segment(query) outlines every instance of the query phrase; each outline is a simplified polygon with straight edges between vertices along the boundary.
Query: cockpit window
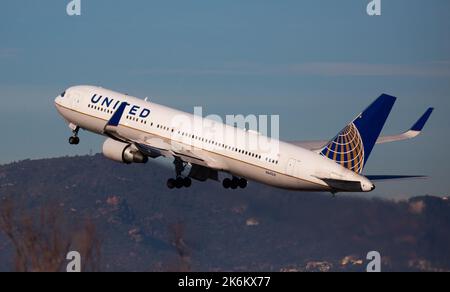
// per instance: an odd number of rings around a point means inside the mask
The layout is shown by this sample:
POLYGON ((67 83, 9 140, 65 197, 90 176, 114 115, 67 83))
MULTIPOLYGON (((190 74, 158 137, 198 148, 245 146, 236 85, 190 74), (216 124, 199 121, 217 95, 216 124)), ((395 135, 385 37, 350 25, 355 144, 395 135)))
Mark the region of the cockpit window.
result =
POLYGON ((61 97, 64 97, 66 93, 66 92, 65 90, 62 94, 61 92, 61 97))

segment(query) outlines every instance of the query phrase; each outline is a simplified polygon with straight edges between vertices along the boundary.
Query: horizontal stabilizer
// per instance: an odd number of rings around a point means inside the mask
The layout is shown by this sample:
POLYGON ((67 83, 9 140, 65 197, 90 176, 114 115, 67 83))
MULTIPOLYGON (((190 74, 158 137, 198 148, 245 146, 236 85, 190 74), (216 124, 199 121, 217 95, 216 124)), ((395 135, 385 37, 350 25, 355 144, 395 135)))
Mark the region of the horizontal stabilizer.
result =
POLYGON ((379 181, 398 180, 417 179, 424 179, 428 178, 427 176, 413 175, 368 175, 365 177, 372 181, 379 181))
POLYGON ((331 188, 336 191, 351 192, 362 192, 361 183, 362 182, 356 181, 336 180, 336 179, 321 178, 321 180, 325 182, 331 188))

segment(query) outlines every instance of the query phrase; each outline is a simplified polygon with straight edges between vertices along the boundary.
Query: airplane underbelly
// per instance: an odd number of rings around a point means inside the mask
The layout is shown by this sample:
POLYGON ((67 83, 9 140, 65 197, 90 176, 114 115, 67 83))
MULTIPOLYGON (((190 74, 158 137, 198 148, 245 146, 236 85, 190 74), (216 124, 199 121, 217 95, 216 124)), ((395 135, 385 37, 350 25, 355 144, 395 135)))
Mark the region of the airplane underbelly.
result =
POLYGON ((284 174, 255 165, 240 161, 229 158, 225 158, 227 159, 228 170, 231 174, 268 185, 289 190, 306 191, 328 191, 328 187, 323 185, 322 185, 295 177, 284 174))

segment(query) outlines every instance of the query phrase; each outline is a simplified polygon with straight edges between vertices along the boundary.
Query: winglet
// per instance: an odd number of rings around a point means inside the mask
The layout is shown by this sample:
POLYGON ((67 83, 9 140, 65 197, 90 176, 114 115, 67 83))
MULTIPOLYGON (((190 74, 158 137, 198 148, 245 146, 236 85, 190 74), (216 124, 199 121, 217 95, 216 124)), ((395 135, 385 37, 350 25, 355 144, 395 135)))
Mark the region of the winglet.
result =
POLYGON ((429 108, 417 121, 412 127, 411 129, 401 134, 397 135, 385 136, 379 137, 378 141, 377 139, 377 144, 381 144, 386 143, 406 140, 414 138, 418 136, 422 131, 425 125, 429 119, 434 109, 435 108, 429 108))
POLYGON ((125 110, 125 109, 129 104, 126 102, 122 102, 119 107, 113 115, 106 125, 107 126, 117 127, 119 124, 122 116, 125 110))
POLYGON ((429 108, 421 117, 413 126, 410 131, 414 131, 421 132, 431 115, 434 110, 434 108, 429 108))

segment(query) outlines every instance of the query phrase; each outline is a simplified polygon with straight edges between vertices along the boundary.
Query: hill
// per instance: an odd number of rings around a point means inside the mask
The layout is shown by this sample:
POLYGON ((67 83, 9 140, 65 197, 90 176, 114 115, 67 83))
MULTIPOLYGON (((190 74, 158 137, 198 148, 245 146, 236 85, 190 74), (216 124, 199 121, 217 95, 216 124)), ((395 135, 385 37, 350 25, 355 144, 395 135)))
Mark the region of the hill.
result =
MULTIPOLYGON (((38 236, 29 241, 51 242, 56 228, 42 232, 38 229, 61 223, 61 230, 69 235, 88 218, 95 228, 99 254, 98 271, 155 271, 178 270, 209 271, 329 271, 364 271, 368 252, 373 250, 381 252, 384 271, 450 270, 450 202, 446 199, 425 196, 402 202, 396 202, 341 196, 334 198, 326 194, 314 194, 283 191, 252 183, 246 190, 230 191, 213 182, 195 183, 191 189, 169 190, 165 188, 165 180, 172 176, 172 170, 149 163, 145 165, 121 165, 97 156, 69 157, 21 162, 0 166, 0 196, 3 207, 12 201, 15 230, 22 236, 24 218, 30 218, 38 236), (46 214, 56 214, 51 221, 42 220, 42 210, 52 210, 46 214)), ((0 271, 17 270, 14 246, 5 234, 0 234, 0 271)))

